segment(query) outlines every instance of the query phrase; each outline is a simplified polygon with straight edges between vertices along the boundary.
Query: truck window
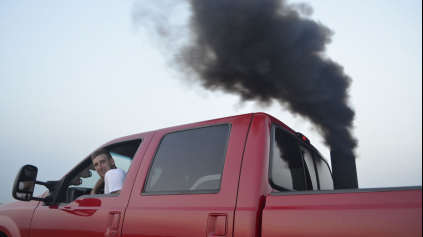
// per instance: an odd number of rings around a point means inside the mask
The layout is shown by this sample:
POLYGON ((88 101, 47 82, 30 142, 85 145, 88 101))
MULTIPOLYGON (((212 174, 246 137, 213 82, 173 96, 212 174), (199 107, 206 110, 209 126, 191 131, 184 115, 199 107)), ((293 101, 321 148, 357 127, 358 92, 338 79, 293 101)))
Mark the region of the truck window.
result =
POLYGON ((305 162, 306 175, 308 187, 306 188, 309 190, 317 190, 319 189, 318 184, 316 173, 315 166, 313 159, 312 153, 307 149, 303 147, 301 147, 302 154, 305 162))
MULTIPOLYGON (((69 203, 73 201, 80 196, 85 195, 89 195, 96 182, 98 181, 100 177, 95 170, 89 155, 82 163, 69 173, 66 192, 62 195, 61 202, 65 203, 69 203)), ((129 141, 116 144, 110 145, 104 148, 109 151, 113 158, 117 167, 122 169, 126 172, 128 172, 129 168, 136 153, 143 139, 138 139, 136 140, 129 141)))
POLYGON ((171 194, 208 193, 219 193, 220 187, 230 129, 228 124, 214 126, 201 128, 167 134, 162 140, 159 146, 149 171, 148 178, 144 189, 144 193, 171 194))
POLYGON ((318 173, 320 184, 320 189, 323 190, 334 190, 334 185, 331 171, 330 170, 329 166, 325 160, 319 155, 315 153, 314 156, 315 156, 316 166, 318 173))
POLYGON ((291 134, 283 129, 277 127, 273 129, 272 150, 270 165, 270 181, 272 186, 276 189, 282 191, 295 191, 306 190, 305 179, 305 175, 302 156, 298 140, 291 134))
MULTIPOLYGON (((82 182, 80 185, 72 185, 69 187, 89 188, 93 188, 95 184, 98 180, 100 177, 95 170, 91 163, 87 169, 89 169, 91 173, 91 176, 85 177, 84 176, 80 177, 82 182)), ((128 172, 130 165, 132 162, 132 157, 129 157, 112 152, 110 152, 115 162, 116 166, 117 167, 122 169, 126 172, 128 172)))

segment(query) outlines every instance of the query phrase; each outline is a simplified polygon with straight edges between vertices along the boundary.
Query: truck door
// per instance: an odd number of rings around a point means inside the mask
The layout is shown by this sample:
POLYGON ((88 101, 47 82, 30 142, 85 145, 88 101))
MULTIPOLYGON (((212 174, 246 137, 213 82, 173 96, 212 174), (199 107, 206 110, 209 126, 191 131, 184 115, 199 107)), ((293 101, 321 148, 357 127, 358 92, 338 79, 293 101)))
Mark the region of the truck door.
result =
POLYGON ((234 216, 240 169, 245 141, 252 115, 235 117, 194 124, 158 131, 153 139, 139 170, 137 177, 126 213, 122 237, 136 236, 143 237, 171 236, 176 237, 223 236, 232 237, 234 216))
POLYGON ((92 189, 99 178, 92 164, 90 157, 86 158, 65 176, 65 185, 61 194, 60 203, 48 206, 40 204, 35 211, 30 231, 30 237, 58 236, 63 237, 87 236, 94 237, 112 237, 121 235, 121 229, 123 220, 132 188, 137 172, 149 143, 155 133, 147 133, 140 136, 135 136, 126 141, 116 142, 105 146, 104 148, 110 151, 118 167, 128 172, 122 189, 120 194, 105 194, 89 195, 92 189))

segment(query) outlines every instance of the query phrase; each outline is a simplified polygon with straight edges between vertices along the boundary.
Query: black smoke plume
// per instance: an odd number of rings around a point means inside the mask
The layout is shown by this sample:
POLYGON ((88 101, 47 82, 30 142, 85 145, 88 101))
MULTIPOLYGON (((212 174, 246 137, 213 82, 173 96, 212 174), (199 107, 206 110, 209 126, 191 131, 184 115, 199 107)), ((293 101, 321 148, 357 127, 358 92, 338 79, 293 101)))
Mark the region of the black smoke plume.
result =
MULTIPOLYGON (((330 29, 306 17, 313 9, 305 5, 292 5, 283 0, 187 0, 192 11, 189 28, 191 36, 190 43, 179 48, 175 53, 174 61, 188 77, 196 77, 205 88, 239 95, 243 101, 255 101, 266 106, 275 100, 290 111, 311 121, 324 138, 327 145, 333 150, 339 150, 353 154, 358 142, 351 134, 355 113, 348 105, 348 90, 352 81, 344 72, 343 67, 324 56, 326 45, 330 43, 333 33, 330 29)), ((156 28, 163 32, 172 32, 171 26, 163 23, 156 28)))

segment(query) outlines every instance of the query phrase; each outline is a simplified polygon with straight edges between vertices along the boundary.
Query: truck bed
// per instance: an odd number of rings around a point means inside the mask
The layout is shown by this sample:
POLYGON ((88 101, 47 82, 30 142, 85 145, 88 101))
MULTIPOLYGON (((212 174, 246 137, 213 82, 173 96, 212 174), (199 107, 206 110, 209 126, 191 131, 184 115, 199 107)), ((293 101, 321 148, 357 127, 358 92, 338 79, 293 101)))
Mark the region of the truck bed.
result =
POLYGON ((409 187, 407 188, 394 188, 328 191, 298 192, 287 192, 273 193, 267 196, 265 208, 263 212, 262 229, 262 237, 291 236, 339 236, 348 237, 379 236, 388 237, 393 236, 422 237, 422 187, 409 187))

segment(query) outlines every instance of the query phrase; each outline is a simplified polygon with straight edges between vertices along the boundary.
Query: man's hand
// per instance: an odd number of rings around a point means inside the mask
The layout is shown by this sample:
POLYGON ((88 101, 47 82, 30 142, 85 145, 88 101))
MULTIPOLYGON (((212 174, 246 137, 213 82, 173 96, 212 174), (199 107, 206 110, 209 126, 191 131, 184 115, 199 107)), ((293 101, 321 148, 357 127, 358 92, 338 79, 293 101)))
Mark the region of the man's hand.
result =
POLYGON ((91 192, 91 196, 92 195, 98 194, 101 188, 104 184, 104 178, 100 178, 96 183, 94 187, 91 192))

